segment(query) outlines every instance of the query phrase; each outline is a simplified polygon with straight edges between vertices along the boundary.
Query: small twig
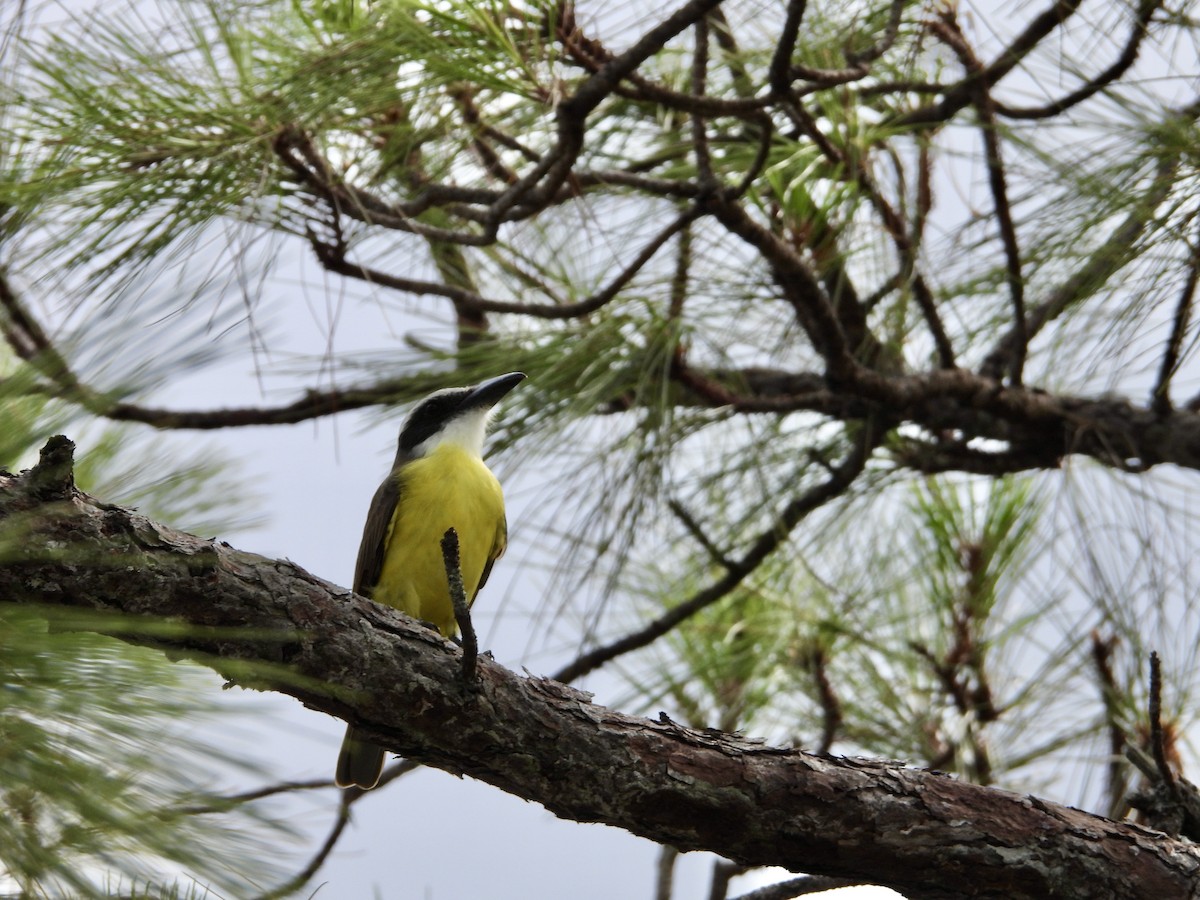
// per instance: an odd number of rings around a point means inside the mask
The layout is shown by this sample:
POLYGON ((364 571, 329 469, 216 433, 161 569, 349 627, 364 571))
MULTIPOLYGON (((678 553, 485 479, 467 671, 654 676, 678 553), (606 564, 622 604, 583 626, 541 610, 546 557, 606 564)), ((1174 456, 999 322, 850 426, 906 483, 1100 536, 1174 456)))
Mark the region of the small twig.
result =
POLYGON ((848 63, 854 66, 863 66, 878 59, 892 47, 899 35, 903 12, 906 5, 905 0, 892 0, 888 22, 883 36, 877 43, 857 53, 847 52, 845 55, 848 63))
POLYGON ((1162 687, 1161 662, 1157 652, 1150 652, 1150 687, 1149 710, 1152 750, 1157 769, 1163 783, 1172 799, 1178 799, 1178 790, 1175 780, 1175 776, 1168 763, 1166 757, 1161 717, 1161 699, 1162 687))
POLYGON ((1136 61, 1142 41, 1149 33, 1149 26, 1155 12, 1163 5, 1161 0, 1142 0, 1139 6, 1138 13, 1125 46, 1117 60, 1102 72, 1065 96, 1038 107, 1017 108, 997 103, 995 108, 1000 114, 1010 118, 1025 119, 1040 119, 1055 116, 1093 96, 1124 74, 1136 61))
POLYGON ((1193 248, 1184 286, 1178 299, 1172 322, 1172 330, 1165 347, 1155 388, 1152 395, 1152 408, 1160 415, 1171 413, 1170 384, 1179 364, 1183 343, 1190 321, 1192 306, 1200 273, 1200 237, 1193 248))
POLYGON ((656 868, 655 900, 671 900, 674 879, 675 863, 680 851, 669 845, 662 845, 659 851, 656 868))
POLYGON ((1120 819, 1128 810, 1127 795, 1129 786, 1128 769, 1122 758, 1122 753, 1127 743, 1125 733, 1118 719, 1118 703, 1120 697, 1112 664, 1112 657, 1117 641, 1116 635, 1103 638, 1097 630, 1091 632, 1092 658, 1100 685, 1109 739, 1110 754, 1107 777, 1108 782, 1109 818, 1120 819))
POLYGON ((670 631, 685 620, 730 594, 769 556, 785 541, 792 531, 809 513, 842 495, 866 467, 872 453, 882 439, 882 435, 874 422, 868 421, 858 434, 856 444, 829 478, 792 498, 769 527, 760 533, 742 557, 731 561, 732 565, 723 576, 639 629, 611 642, 584 653, 552 676, 557 681, 570 682, 587 674, 619 656, 648 645, 670 631))
POLYGON ((469 684, 475 681, 478 652, 477 637, 471 621, 469 607, 465 592, 461 570, 459 540, 455 528, 449 528, 441 539, 441 547, 456 621, 461 634, 463 655, 462 666, 462 673, 464 681, 469 684))
POLYGON ((822 711, 822 727, 821 738, 816 752, 823 755, 829 755, 843 720, 842 706, 829 678, 827 657, 823 649, 818 648, 814 651, 811 661, 811 668, 822 711))
POLYGON ((236 794, 214 796, 208 799, 207 803, 179 807, 173 811, 187 815, 195 815, 227 812, 242 804, 280 794, 306 790, 316 790, 332 787, 334 783, 329 779, 314 779, 302 782, 294 781, 283 782, 236 794))
POLYGON ((961 31, 953 8, 949 8, 933 26, 934 32, 955 52, 974 86, 974 103, 979 117, 994 211, 1006 260, 1006 276, 1013 308, 1013 338, 1008 366, 1011 384, 1021 386, 1028 344, 1026 309, 1021 254, 1010 202, 1008 185, 1002 155, 1000 136, 997 129, 994 103, 986 71, 961 31))
POLYGON ((714 862, 712 880, 710 887, 709 900, 726 900, 730 881, 735 877, 748 871, 747 867, 727 860, 719 859, 714 862))
POLYGON ((736 565, 724 552, 719 549, 703 530, 687 508, 678 500, 670 497, 667 502, 670 510, 693 538, 698 542, 714 561, 727 570, 733 569, 736 565))
POLYGON ((769 82, 772 95, 781 96, 788 90, 791 73, 790 65, 801 24, 807 5, 806 0, 789 0, 779 42, 776 47, 768 71, 769 82))
MULTIPOLYGON (((693 113, 691 117, 693 150, 697 169, 698 181, 702 193, 715 190, 719 184, 712 168, 705 119, 700 113, 693 113)), ((704 97, 706 92, 709 35, 706 18, 700 18, 695 25, 695 52, 692 68, 692 93, 698 98, 704 97)))
POLYGON ((801 876, 763 887, 738 896, 732 900, 785 900, 810 894, 825 892, 838 888, 862 885, 867 883, 859 880, 826 876, 801 876))
MULTIPOLYGON (((356 797, 351 797, 349 792, 345 792, 342 797, 334 824, 325 841, 303 870, 283 884, 261 895, 257 900, 277 900, 292 895, 307 883, 321 867, 336 845, 350 819, 350 806, 356 797)), ((358 792, 356 796, 361 796, 362 792, 358 792)))

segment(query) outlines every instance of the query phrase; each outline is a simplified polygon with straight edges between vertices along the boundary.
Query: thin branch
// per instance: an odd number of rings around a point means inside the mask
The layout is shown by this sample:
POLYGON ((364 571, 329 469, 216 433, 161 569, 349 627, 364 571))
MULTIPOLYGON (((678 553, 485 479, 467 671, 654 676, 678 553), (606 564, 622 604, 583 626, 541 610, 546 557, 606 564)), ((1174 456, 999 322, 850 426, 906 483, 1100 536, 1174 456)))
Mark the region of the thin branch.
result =
POLYGON ((1150 690, 1149 703, 1150 737, 1151 747, 1159 778, 1172 799, 1178 799, 1178 791, 1175 774, 1167 760, 1162 722, 1162 685, 1161 662, 1157 652, 1150 652, 1150 690))
MULTIPOLYGON (((1138 241, 1153 221, 1157 208, 1171 192, 1180 163, 1178 156, 1163 156, 1159 160, 1151 181, 1141 196, 1132 204, 1130 212, 1104 243, 1088 256, 1081 266, 1064 279, 1046 298, 1028 309, 1023 336, 1018 334, 1015 325, 997 342, 980 367, 980 374, 997 379, 1014 354, 1017 343, 1023 340, 1027 344, 1046 326, 1107 282, 1136 255, 1138 241)), ((1179 115, 1191 121, 1200 111, 1198 106, 1179 115)))
POLYGON ((804 134, 808 136, 837 168, 845 172, 865 193, 872 206, 880 217, 900 256, 902 269, 926 324, 933 338, 941 367, 949 370, 956 366, 953 348, 939 315, 934 297, 918 268, 915 248, 908 236, 908 229, 900 216, 886 200, 863 160, 849 158, 835 147, 823 133, 817 123, 800 103, 790 103, 787 108, 790 115, 804 134))
POLYGON ((5 339, 19 358, 32 365, 48 379, 63 389, 70 399, 88 406, 98 402, 100 398, 91 390, 81 383, 41 326, 20 300, 8 279, 6 271, 0 266, 0 325, 5 339))
POLYGON ((812 655, 810 664, 822 712, 822 729, 817 752, 824 755, 830 753, 844 718, 842 705, 829 677, 827 657, 823 649, 817 646, 812 655))
MULTIPOLYGON (((668 41, 707 15, 722 0, 689 0, 656 26, 645 33, 626 51, 614 57, 584 82, 573 95, 558 105, 556 112, 557 137, 555 145, 543 155, 541 162, 500 196, 490 208, 487 223, 492 229, 499 225, 508 211, 519 203, 537 207, 555 195, 567 177, 583 147, 585 119, 618 85, 621 80, 631 74, 647 59, 662 49, 668 41)), ((564 40, 570 50, 571 36, 564 35, 564 40)))
POLYGON ((839 321, 819 282, 803 259, 792 248, 750 216, 742 206, 728 198, 719 195, 706 199, 705 207, 725 228, 759 250, 773 270, 784 297, 793 307, 801 324, 813 345, 823 358, 832 375, 840 375, 853 364, 839 321))
MULTIPOLYGON (((428 239, 467 245, 486 246, 495 242, 499 221, 490 221, 481 215, 474 218, 484 219, 482 231, 466 232, 422 223, 415 217, 457 194, 468 203, 475 203, 484 198, 496 197, 493 206, 501 200, 494 193, 473 191, 465 193, 441 186, 429 187, 407 204, 391 204, 367 191, 334 178, 332 166, 320 155, 310 136, 294 125, 281 129, 273 143, 276 154, 300 184, 330 205, 335 214, 344 215, 367 224, 415 234, 428 239)), ((454 206, 454 211, 468 217, 469 209, 454 206)))
POLYGON ((892 0, 889 12, 889 18, 883 35, 880 40, 873 45, 857 53, 847 52, 846 57, 848 62, 853 66, 861 66, 875 61, 892 48, 898 38, 904 9, 908 4, 908 0, 892 0))
POLYGON ((1022 385, 1024 365, 1028 347, 1023 275, 1020 249, 1013 219, 990 85, 987 74, 961 30, 953 7, 947 7, 931 28, 958 56, 974 88, 974 104, 980 119, 990 189, 996 219, 1006 260, 1005 275, 1013 308, 1011 355, 1008 361, 1008 373, 1011 384, 1022 385))
POLYGON ((517 179, 516 174, 504 164, 499 155, 484 139, 485 135, 493 139, 501 139, 510 149, 514 145, 526 154, 531 154, 535 162, 538 157, 518 142, 484 124, 469 91, 465 86, 450 92, 451 98, 457 102, 465 124, 472 133, 472 145, 479 157, 481 165, 485 172, 504 184, 513 184, 517 179))
POLYGON ((1171 410, 1170 387, 1171 381, 1179 365, 1183 343, 1190 321, 1192 307, 1200 274, 1200 234, 1198 234, 1192 250, 1184 286, 1180 293, 1172 321, 1172 329, 1164 350, 1155 387, 1152 393, 1152 405, 1156 412, 1167 415, 1171 410))
POLYGON ((599 310, 613 300, 633 279, 667 242, 703 213, 699 207, 689 207, 644 245, 640 252, 599 291, 574 303, 560 304, 529 303, 491 299, 457 286, 394 275, 347 259, 342 248, 310 236, 310 243, 321 265, 329 271, 379 286, 409 293, 448 297, 459 307, 476 312, 512 313, 553 320, 577 318, 599 310))
POLYGON ((780 36, 769 66, 768 75, 771 94, 776 97, 783 96, 789 88, 791 69, 790 63, 795 47, 800 27, 806 8, 807 0, 788 0, 785 18, 780 30, 780 36))
POLYGON ((702 529, 690 512, 680 501, 674 498, 669 498, 667 502, 670 510, 680 522, 686 530, 709 555, 712 560, 727 570, 732 569, 736 564, 722 551, 715 544, 702 529))
POLYGON ((1055 116, 1088 99, 1121 77, 1134 63, 1137 59, 1142 41, 1148 35, 1150 22, 1155 12, 1162 7, 1162 0, 1143 0, 1139 5, 1137 17, 1122 52, 1113 64, 1075 90, 1055 101, 1036 107, 1014 107, 995 101, 995 112, 1008 118, 1019 119, 1041 119, 1055 116))
POLYGON ((693 230, 689 223, 681 230, 676 250, 675 269, 671 280, 667 319, 677 324, 682 317, 689 290, 689 281, 693 258, 693 230))
POLYGON ((668 610, 642 628, 608 644, 584 653, 553 676, 556 681, 571 682, 618 657, 650 644, 689 618, 728 595, 788 538, 792 531, 808 514, 841 495, 865 468, 871 453, 882 436, 868 423, 861 430, 853 449, 842 464, 834 468, 828 480, 814 486, 791 500, 779 514, 771 527, 760 533, 746 553, 731 564, 724 576, 686 600, 668 610))
POLYGON ((333 826, 322 845, 302 870, 282 885, 261 895, 257 900, 280 900, 294 894, 310 880, 322 866, 335 847, 350 819, 350 807, 356 797, 352 797, 350 792, 344 792, 342 797, 333 826))
POLYGON ((741 51, 722 7, 717 6, 710 15, 710 20, 713 26, 712 31, 718 46, 725 56, 725 62, 730 71, 731 82, 738 97, 744 99, 754 96, 755 84, 741 56, 741 51))
POLYGON ((300 791, 322 789, 335 786, 331 779, 313 779, 315 780, 283 782, 236 794, 211 797, 204 803, 179 807, 175 811, 183 814, 192 815, 222 813, 242 804, 272 796, 300 791))
POLYGON ((1106 790, 1108 798, 1108 814, 1110 818, 1121 819, 1129 811, 1127 796, 1129 787, 1128 766, 1124 763, 1122 754, 1126 745, 1126 736, 1119 720, 1119 693, 1112 665, 1112 656, 1118 640, 1115 634, 1103 639, 1099 632, 1094 630, 1091 634, 1092 659, 1099 683, 1109 744, 1109 755, 1106 790))
MULTIPOLYGON (((706 121, 700 113, 691 114, 692 148, 697 170, 697 179, 702 195, 716 190, 718 181, 713 171, 707 138, 706 121)), ((706 18, 701 18, 695 26, 695 48, 692 65, 691 80, 692 95, 701 99, 706 93, 709 35, 706 18)))
MULTIPOLYGON (((981 73, 987 84, 994 85, 1010 72, 1055 29, 1076 12, 1083 0, 1057 0, 1033 19, 1026 27, 981 73)), ((891 124, 897 127, 906 127, 916 125, 933 125, 947 121, 971 102, 977 88, 973 78, 969 76, 956 84, 945 88, 942 100, 934 105, 922 107, 897 117, 891 124)))
POLYGON ((446 531, 441 540, 441 549, 456 622, 460 632, 462 644, 462 669, 461 673, 464 683, 471 684, 477 679, 478 640, 471 620, 469 603, 464 589, 460 558, 459 540, 456 530, 452 527, 446 531))
POLYGON ((837 878, 826 876, 813 876, 805 875, 760 888, 738 896, 732 900, 790 900, 797 897, 834 890, 839 888, 863 885, 868 883, 855 879, 837 878))

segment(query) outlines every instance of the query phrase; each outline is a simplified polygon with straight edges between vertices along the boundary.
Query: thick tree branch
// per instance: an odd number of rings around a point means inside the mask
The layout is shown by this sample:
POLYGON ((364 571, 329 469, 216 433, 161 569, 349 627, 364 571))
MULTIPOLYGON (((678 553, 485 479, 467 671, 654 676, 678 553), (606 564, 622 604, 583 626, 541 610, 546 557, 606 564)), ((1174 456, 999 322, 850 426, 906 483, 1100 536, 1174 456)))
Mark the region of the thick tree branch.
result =
POLYGON ((456 774, 466 774, 543 805, 562 818, 611 824, 683 850, 708 849, 744 865, 776 865, 817 875, 862 879, 898 888, 912 898, 1089 896, 1198 896, 1200 854, 1192 844, 1033 798, 955 781, 952 777, 883 761, 822 757, 724 734, 627 716, 591 703, 586 695, 553 681, 519 676, 489 659, 480 659, 478 689, 462 689, 458 648, 412 620, 312 576, 290 563, 266 559, 159 525, 132 511, 99 503, 74 489, 58 464, 70 458, 70 443, 61 438, 48 448, 46 464, 22 476, 0 475, 0 528, 21 536, 19 558, 10 551, 0 574, 0 595, 9 601, 113 613, 111 633, 199 660, 239 683, 289 694, 315 709, 352 721, 389 749, 456 774), (141 624, 170 621, 170 630, 141 624))
MULTIPOLYGON (((1007 466, 987 473, 1057 467, 1069 456, 1082 455, 1123 470, 1141 471, 1165 463, 1200 470, 1200 413, 1186 407, 1162 413, 1151 406, 1139 406, 1117 396, 1087 397, 1051 393, 1031 387, 1009 387, 994 379, 960 369, 908 375, 882 375, 860 367, 853 369, 846 384, 834 386, 817 373, 758 368, 694 371, 679 382, 685 389, 673 398, 678 406, 728 406, 740 412, 814 412, 841 420, 861 419, 872 413, 893 426, 910 422, 947 438, 941 449, 948 452, 973 440, 1002 441, 1007 466)), ((944 454, 939 465, 927 468, 910 459, 907 464, 924 471, 978 471, 973 460, 962 457, 959 464, 944 454)))

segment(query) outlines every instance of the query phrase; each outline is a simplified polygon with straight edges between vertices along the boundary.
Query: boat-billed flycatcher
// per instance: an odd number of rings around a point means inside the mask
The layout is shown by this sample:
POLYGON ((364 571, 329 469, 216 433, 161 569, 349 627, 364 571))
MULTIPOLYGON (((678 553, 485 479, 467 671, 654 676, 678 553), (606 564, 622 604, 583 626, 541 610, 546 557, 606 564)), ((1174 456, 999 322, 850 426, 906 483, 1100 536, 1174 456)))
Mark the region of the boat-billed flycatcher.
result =
MULTIPOLYGON (((461 571, 467 602, 472 602, 506 547, 507 529, 502 488, 481 458, 488 420, 496 403, 526 377, 521 373, 509 373, 470 387, 439 390, 418 404, 403 423, 392 469, 372 498, 357 559, 353 591, 433 625, 444 635, 455 635, 457 627, 440 541, 451 526, 459 538, 461 571)), ((336 770, 336 784, 370 789, 377 784, 384 763, 385 749, 362 739, 351 724, 346 731, 336 770)))

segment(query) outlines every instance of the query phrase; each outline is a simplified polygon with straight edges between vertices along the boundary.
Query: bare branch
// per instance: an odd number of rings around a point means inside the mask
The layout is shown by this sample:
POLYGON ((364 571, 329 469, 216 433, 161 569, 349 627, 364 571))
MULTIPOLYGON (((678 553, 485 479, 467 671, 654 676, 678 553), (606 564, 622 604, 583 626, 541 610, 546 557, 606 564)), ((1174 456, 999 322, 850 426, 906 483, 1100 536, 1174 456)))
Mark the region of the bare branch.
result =
POLYGON ((330 271, 380 286, 409 293, 442 296, 452 300, 457 307, 480 313, 487 312, 520 314, 544 319, 561 320, 576 318, 595 312, 614 300, 666 243, 702 214, 700 208, 692 207, 684 211, 646 243, 638 254, 616 274, 608 284, 592 295, 574 303, 544 304, 491 299, 459 286, 397 276, 346 259, 344 249, 313 237, 309 240, 320 263, 330 271))
POLYGON ((833 469, 829 478, 794 498, 783 508, 770 527, 762 532, 740 558, 733 560, 724 575, 708 587, 668 610, 639 630, 610 643, 585 653, 556 673, 555 680, 566 682, 573 681, 618 657, 648 645, 694 615, 728 595, 772 553, 785 541, 792 531, 808 514, 841 495, 863 470, 880 437, 871 427, 863 427, 854 447, 843 463, 833 469))
POLYGON ((1180 293, 1172 320, 1171 332, 1165 346, 1155 387, 1152 392, 1152 405, 1156 412, 1165 414, 1171 411, 1170 387, 1171 381, 1179 365, 1184 340, 1190 320, 1192 307, 1200 274, 1200 234, 1191 248, 1191 256, 1184 285, 1180 293))
MULTIPOLYGON (((1083 0, 1056 0, 1049 7, 1033 19, 1019 35, 980 73, 988 85, 995 85, 1014 68, 1056 28, 1063 24, 1078 8, 1083 0)), ((946 89, 942 100, 934 105, 923 107, 898 117, 893 124, 899 127, 917 125, 931 125, 946 121, 970 103, 977 89, 974 79, 969 77, 946 89)))
POLYGON ((1011 209, 990 85, 987 75, 959 27, 954 7, 946 7, 932 28, 958 56, 975 90, 974 101, 980 120, 990 187, 996 220, 1007 263, 1005 274, 1013 308, 1012 339, 1010 343, 1011 356, 1008 362, 1008 377, 1013 385, 1021 385, 1028 343, 1021 255, 1011 209))
POLYGON ((1162 0, 1141 0, 1136 19, 1131 29, 1129 37, 1120 55, 1113 64, 1075 90, 1055 101, 1036 107, 1014 107, 995 101, 994 106, 997 113, 1006 117, 1016 119, 1040 119, 1053 117, 1088 99, 1124 75, 1137 59, 1142 42, 1149 32, 1149 26, 1155 12, 1162 7, 1162 0))
POLYGON ((784 21, 780 30, 780 36, 768 70, 768 79, 771 92, 774 96, 783 96, 788 89, 791 71, 790 63, 808 0, 789 0, 784 21))

